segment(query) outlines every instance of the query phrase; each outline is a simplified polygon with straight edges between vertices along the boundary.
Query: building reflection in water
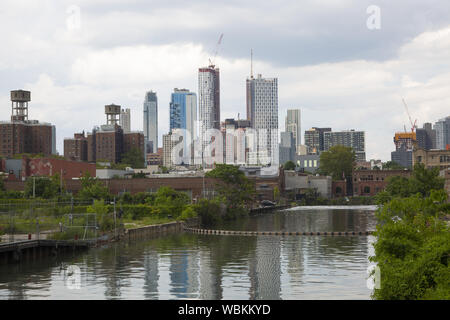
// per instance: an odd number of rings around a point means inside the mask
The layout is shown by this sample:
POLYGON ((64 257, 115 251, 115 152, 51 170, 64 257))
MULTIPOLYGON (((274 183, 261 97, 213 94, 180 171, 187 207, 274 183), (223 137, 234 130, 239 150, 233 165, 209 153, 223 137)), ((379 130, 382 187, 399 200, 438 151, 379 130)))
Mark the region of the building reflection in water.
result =
POLYGON ((144 263, 143 261, 144 269, 144 293, 146 299, 158 299, 159 295, 158 295, 159 265, 159 256, 157 252, 153 250, 149 250, 144 256, 144 263))

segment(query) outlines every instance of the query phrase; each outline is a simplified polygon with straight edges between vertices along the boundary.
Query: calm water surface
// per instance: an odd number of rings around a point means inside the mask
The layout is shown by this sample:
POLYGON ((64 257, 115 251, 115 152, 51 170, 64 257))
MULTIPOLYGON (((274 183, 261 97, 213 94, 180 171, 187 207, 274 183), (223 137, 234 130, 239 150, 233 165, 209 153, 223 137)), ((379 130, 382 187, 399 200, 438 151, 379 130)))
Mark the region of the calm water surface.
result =
MULTIPOLYGON (((366 287, 368 258, 373 252, 373 236, 341 237, 319 236, 236 236, 200 235, 184 233, 142 241, 110 245, 73 256, 60 257, 30 264, 0 266, 0 299, 370 299, 371 290, 366 287), (80 289, 71 289, 66 285, 68 265, 78 266, 80 270, 80 289)), ((373 230, 375 226, 374 207, 351 208, 325 207, 308 208, 304 207, 246 219, 221 226, 225 229, 270 231, 358 231, 373 230)))

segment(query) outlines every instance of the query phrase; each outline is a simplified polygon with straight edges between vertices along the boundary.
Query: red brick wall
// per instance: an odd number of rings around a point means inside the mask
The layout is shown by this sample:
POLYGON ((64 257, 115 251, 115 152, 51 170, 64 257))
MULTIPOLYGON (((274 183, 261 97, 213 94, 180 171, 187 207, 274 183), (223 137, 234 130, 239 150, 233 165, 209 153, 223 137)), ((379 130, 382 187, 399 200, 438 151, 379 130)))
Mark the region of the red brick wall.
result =
POLYGON ((353 173, 353 190, 355 196, 372 196, 383 190, 386 186, 388 182, 389 177, 396 176, 410 177, 412 171, 406 170, 355 170, 353 173))
POLYGON ((61 174, 62 173, 63 179, 67 179, 78 178, 84 175, 86 171, 90 173, 92 177, 96 175, 96 165, 90 163, 47 158, 40 158, 36 159, 24 159, 22 164, 23 168, 24 176, 51 176, 57 173, 61 174))
MULTIPOLYGON (((216 184, 215 180, 211 178, 193 177, 178 177, 176 178, 153 178, 131 179, 121 179, 99 180, 103 185, 107 186, 109 191, 113 194, 117 194, 120 192, 129 192, 133 194, 140 192, 156 192, 161 186, 169 186, 178 191, 192 191, 192 198, 201 198, 203 187, 203 181, 205 185, 205 190, 213 190, 216 184)), ((261 199, 273 200, 273 190, 276 185, 281 191, 278 178, 268 178, 266 179, 257 179, 256 181, 257 192, 260 196, 261 199)), ((81 189, 81 180, 76 180, 68 179, 64 181, 66 190, 75 194, 81 189)), ((24 191, 24 182, 15 182, 9 181, 4 183, 7 189, 24 191)))
POLYGON ((341 197, 346 196, 347 192, 346 184, 347 186, 347 184, 345 180, 340 180, 338 181, 333 181, 332 184, 332 197, 341 197), (338 192, 339 190, 340 188, 340 192, 338 192))

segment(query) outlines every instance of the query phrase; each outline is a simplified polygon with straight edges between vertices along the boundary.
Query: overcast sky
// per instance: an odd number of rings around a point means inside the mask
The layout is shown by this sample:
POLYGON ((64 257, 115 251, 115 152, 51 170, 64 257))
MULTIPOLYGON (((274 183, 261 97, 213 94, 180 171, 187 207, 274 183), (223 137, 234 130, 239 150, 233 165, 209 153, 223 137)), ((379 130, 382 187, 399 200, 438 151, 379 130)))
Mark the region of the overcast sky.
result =
POLYGON ((407 101, 413 120, 418 119, 419 127, 425 122, 433 122, 450 114, 450 2, 445 0, 391 0, 381 1, 351 0, 207 1, 90 0, 54 1, 2 0, 0 6, 0 88, 1 120, 10 120, 9 90, 24 89, 31 91, 30 118, 55 124, 57 128, 57 150, 63 154, 63 139, 83 130, 87 131, 105 122, 104 104, 115 103, 131 109, 132 130, 142 130, 142 106, 145 92, 152 89, 157 92, 159 103, 159 137, 168 132, 170 92, 176 87, 197 92, 198 68, 208 64, 208 58, 213 56, 219 36, 224 34, 215 62, 221 72, 221 119, 245 117, 245 79, 250 75, 250 49, 254 50, 254 73, 279 79, 279 130, 283 130, 287 108, 300 108, 302 116, 302 133, 313 126, 331 127, 335 130, 357 129, 366 131, 366 158, 390 160, 394 133, 410 126, 401 98, 407 101), (373 4, 380 9, 379 19, 373 8, 373 4))

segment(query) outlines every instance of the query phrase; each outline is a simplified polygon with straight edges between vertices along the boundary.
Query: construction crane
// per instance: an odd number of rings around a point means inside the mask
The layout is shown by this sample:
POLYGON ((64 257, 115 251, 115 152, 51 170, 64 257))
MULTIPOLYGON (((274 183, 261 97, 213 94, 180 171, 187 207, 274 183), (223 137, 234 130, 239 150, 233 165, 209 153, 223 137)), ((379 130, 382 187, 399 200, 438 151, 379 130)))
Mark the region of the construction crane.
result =
POLYGON ((223 33, 222 33, 219 38, 218 42, 217 42, 213 58, 211 59, 210 57, 209 60, 210 66, 213 67, 215 66, 214 61, 215 63, 215 59, 217 55, 219 48, 220 45, 223 37, 223 33))
POLYGON ((414 132, 417 127, 417 120, 416 118, 414 122, 413 122, 409 112, 408 107, 405 100, 402 98, 403 103, 405 107, 407 114, 408 115, 411 126, 411 132, 414 132))

